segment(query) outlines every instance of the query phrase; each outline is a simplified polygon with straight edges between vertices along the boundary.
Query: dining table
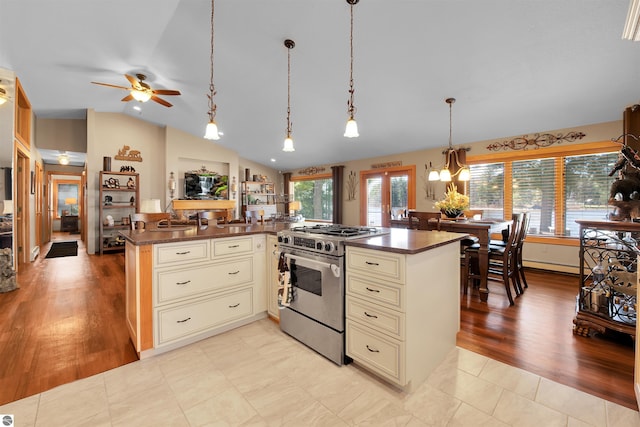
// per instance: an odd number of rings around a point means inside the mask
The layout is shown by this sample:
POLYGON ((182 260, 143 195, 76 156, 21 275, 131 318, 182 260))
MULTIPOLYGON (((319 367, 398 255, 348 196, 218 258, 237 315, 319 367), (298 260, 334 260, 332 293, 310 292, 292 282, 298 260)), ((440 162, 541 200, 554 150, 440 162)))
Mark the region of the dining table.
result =
POLYGON ((489 219, 482 219, 478 220, 459 218, 452 219, 446 218, 441 218, 439 222, 439 229, 443 231, 463 233, 478 237, 479 251, 478 249, 480 281, 479 287, 480 299, 483 303, 487 301, 489 292, 487 284, 488 280, 488 271, 489 245, 492 234, 501 234, 503 229, 507 229, 511 226, 513 221, 509 220, 489 219))

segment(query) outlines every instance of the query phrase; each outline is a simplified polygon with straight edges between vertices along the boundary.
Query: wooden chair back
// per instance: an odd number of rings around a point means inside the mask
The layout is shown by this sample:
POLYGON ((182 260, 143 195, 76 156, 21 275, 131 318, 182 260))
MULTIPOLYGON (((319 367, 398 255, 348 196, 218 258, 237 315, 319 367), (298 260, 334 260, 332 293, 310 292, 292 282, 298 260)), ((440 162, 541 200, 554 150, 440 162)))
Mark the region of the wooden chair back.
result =
POLYGON ((169 213, 134 213, 130 215, 130 224, 132 230, 139 229, 148 229, 157 228, 162 223, 166 224, 167 227, 171 227, 171 217, 169 213))
POLYGON ((409 229, 420 230, 440 230, 440 226, 441 212, 429 212, 409 211, 408 213, 409 229))
POLYGON ((199 227, 203 227, 211 225, 212 226, 218 226, 218 222, 226 222, 226 212, 218 211, 198 211, 197 222, 199 227))

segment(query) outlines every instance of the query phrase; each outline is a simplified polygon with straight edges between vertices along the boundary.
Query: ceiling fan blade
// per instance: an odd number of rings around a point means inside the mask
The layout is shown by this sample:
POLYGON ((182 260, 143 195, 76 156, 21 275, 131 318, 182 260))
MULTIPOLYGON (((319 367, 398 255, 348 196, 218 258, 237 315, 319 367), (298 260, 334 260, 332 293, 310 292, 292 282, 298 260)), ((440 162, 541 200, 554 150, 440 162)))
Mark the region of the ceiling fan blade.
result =
POLYGON ((130 101, 134 99, 132 95, 130 94, 128 95, 121 100, 121 101, 126 102, 130 101))
POLYGON ((121 86, 104 83, 98 82, 92 82, 90 83, 95 84, 110 87, 121 89, 130 90, 130 88, 125 87, 121 86))
POLYGON ((158 90, 153 90, 153 94, 158 95, 181 95, 180 91, 176 90, 170 90, 160 89, 156 89, 158 90))
POLYGON ((136 77, 126 74, 124 74, 124 75, 127 79, 134 87, 138 87, 139 83, 139 81, 136 77))
POLYGON ((154 95, 150 99, 164 106, 168 107, 172 107, 172 104, 154 95))

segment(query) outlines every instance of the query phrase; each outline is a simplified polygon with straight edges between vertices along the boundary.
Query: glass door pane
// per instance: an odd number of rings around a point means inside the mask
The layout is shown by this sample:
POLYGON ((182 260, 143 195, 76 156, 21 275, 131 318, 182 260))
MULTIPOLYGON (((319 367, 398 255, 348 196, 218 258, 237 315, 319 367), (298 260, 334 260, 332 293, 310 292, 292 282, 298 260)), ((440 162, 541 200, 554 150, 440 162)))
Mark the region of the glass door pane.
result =
POLYGON ((382 226, 382 176, 371 176, 366 179, 367 198, 366 225, 369 226, 382 226))
POLYGON ((400 219, 404 217, 408 208, 408 183, 409 179, 408 175, 404 173, 400 175, 390 175, 390 202, 391 206, 390 213, 390 219, 400 219))

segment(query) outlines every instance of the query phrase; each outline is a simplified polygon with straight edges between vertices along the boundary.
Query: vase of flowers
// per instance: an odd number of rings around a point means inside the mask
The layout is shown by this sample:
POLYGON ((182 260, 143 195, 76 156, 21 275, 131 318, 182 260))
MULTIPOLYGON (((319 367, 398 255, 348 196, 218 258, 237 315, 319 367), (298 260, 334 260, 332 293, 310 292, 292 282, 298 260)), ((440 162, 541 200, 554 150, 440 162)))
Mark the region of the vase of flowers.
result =
POLYGON ((469 197, 458 192, 455 184, 451 183, 448 187, 444 199, 435 203, 436 208, 437 208, 449 218, 456 218, 462 215, 463 211, 469 208, 469 197))

